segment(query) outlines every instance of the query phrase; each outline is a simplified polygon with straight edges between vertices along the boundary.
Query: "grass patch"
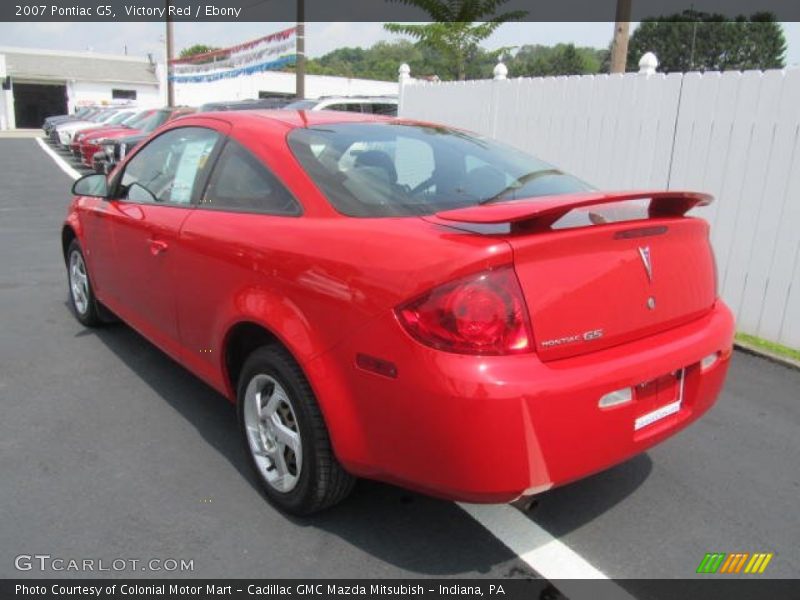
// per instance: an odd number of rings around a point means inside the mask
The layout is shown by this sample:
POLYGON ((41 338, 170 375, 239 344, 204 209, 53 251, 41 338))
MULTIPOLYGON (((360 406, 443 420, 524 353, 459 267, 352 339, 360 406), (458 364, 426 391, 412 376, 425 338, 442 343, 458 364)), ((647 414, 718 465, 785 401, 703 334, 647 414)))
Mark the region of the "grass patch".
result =
POLYGON ((795 349, 773 342, 751 335, 741 333, 737 333, 735 337, 737 341, 741 342, 745 344, 764 349, 774 354, 787 358, 800 361, 800 350, 795 349))

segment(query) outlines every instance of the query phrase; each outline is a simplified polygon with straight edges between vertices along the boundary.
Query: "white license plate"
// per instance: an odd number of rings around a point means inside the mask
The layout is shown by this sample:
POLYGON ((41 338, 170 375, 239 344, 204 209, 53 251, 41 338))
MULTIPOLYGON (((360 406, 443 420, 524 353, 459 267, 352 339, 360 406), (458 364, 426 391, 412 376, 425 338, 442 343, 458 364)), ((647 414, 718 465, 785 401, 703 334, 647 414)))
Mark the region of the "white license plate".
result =
POLYGON ((685 370, 683 368, 679 375, 678 392, 676 400, 657 409, 643 415, 635 419, 634 428, 635 432, 658 421, 678 412, 681 408, 683 399, 684 377, 685 370))

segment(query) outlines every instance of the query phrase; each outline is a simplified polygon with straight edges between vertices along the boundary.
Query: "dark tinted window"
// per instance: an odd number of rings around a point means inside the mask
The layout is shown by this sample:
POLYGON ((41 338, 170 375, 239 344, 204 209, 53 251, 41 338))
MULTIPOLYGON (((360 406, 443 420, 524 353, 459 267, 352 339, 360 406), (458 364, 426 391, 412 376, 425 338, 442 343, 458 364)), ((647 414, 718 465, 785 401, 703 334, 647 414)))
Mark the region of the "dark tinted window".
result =
POLYGON ((387 103, 383 104, 379 103, 371 103, 364 106, 369 109, 368 112, 372 112, 374 114, 392 116, 397 116, 398 105, 396 104, 387 103))
POLYGON ((370 217, 432 214, 438 211, 487 203, 590 190, 590 186, 548 164, 511 147, 476 135, 443 127, 389 123, 341 123, 315 127, 293 129, 288 138, 292 151, 321 190, 338 211, 351 216, 370 217))
POLYGON ((126 166, 120 184, 119 198, 137 202, 151 202, 183 204, 189 204, 199 175, 206 165, 209 156, 219 138, 219 134, 211 130, 198 127, 185 127, 171 130, 157 137, 151 141, 134 156, 126 166))
POLYGON ((364 111, 362 111, 362 107, 360 103, 339 103, 328 105, 323 107, 323 110, 328 110, 360 113, 364 111))
POLYGON ((214 169, 201 204, 206 206, 279 215, 299 215, 301 211, 299 205, 288 191, 266 167, 248 151, 231 139, 224 148, 214 169))
POLYGON ((137 91, 135 90, 116 89, 112 89, 112 99, 126 99, 135 100, 137 97, 137 91))

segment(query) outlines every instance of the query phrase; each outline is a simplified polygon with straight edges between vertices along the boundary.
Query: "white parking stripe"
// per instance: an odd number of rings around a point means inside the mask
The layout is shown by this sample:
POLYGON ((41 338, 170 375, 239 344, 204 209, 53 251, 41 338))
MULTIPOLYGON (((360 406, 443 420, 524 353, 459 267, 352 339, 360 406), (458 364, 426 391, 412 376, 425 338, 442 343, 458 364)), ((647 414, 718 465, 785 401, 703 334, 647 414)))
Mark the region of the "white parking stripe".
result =
MULTIPOLYGON (((485 505, 458 503, 461 508, 499 540, 541 576, 549 580, 558 580, 555 585, 571 599, 580 598, 586 590, 585 585, 575 589, 570 589, 569 579, 608 579, 607 576, 562 542, 510 505, 485 505)), ((78 179, 81 175, 39 137, 36 141, 64 172, 73 179, 78 179)), ((626 591, 615 586, 614 598, 634 600, 626 591)), ((598 600, 595 596, 591 600, 598 600)))
MULTIPOLYGON (((570 548, 511 505, 485 505, 458 503, 460 507, 518 556, 523 561, 544 578, 552 580, 558 589, 571 599, 585 597, 590 588, 585 585, 572 586, 569 580, 582 579, 597 579, 608 580, 607 576, 570 548)), ((603 590, 610 591, 613 586, 613 598, 634 599, 630 594, 613 582, 608 581, 603 590)), ((593 597, 589 600, 597 600, 592 591, 593 597)))
POLYGON ((58 167, 74 180, 80 178, 81 174, 73 168, 61 157, 40 138, 36 137, 36 141, 43 150, 54 160, 58 167))

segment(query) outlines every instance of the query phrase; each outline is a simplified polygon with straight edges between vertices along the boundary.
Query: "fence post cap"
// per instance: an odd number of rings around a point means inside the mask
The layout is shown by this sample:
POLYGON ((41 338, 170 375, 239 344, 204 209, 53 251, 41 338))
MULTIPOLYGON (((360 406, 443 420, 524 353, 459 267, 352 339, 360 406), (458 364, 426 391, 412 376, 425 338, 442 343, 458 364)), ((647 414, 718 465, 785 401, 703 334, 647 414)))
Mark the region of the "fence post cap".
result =
POLYGON ((494 68, 493 72, 494 80, 503 80, 507 79, 508 69, 501 60, 494 68))
POLYGON ((399 66, 398 73, 400 79, 409 79, 411 70, 410 67, 407 63, 403 63, 399 66))
POLYGON ((655 74, 657 68, 659 64, 657 57, 653 52, 646 52, 641 58, 639 62, 639 73, 649 75, 655 74))

